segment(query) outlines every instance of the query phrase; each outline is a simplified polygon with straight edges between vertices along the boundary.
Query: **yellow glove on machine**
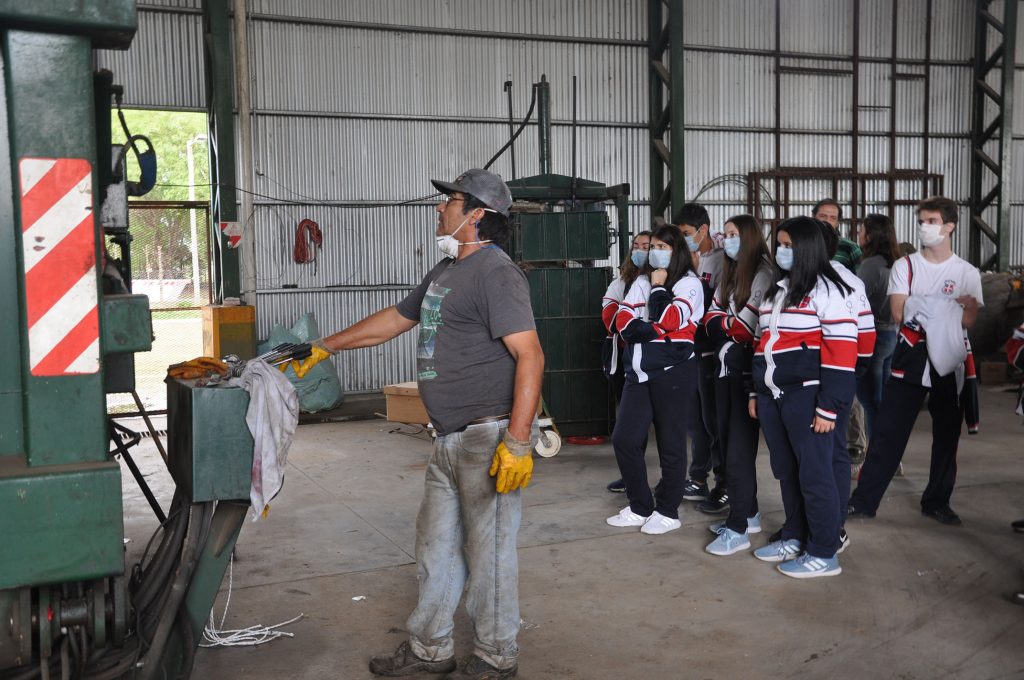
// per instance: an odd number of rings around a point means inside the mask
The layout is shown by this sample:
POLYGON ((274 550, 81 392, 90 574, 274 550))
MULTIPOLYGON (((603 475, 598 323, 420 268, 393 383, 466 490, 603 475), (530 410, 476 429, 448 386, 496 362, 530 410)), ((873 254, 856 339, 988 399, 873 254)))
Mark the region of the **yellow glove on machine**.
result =
POLYGON ((507 493, 520 488, 526 488, 530 482, 533 468, 532 447, 530 441, 518 440, 506 431, 502 440, 496 448, 489 473, 492 477, 497 476, 496 489, 498 493, 507 493))
POLYGON ((322 338, 311 342, 311 355, 305 359, 300 363, 296 361, 291 362, 294 372, 299 379, 304 378, 309 371, 316 365, 322 361, 338 353, 329 349, 324 344, 322 338))

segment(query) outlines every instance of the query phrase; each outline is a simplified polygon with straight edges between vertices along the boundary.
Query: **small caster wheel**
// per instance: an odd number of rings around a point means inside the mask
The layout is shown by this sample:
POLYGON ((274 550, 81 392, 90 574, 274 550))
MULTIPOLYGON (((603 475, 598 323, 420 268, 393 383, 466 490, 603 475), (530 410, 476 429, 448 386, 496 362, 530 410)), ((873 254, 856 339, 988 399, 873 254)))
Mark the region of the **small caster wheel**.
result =
POLYGON ((553 457, 559 452, 561 445, 561 439, 558 433, 552 430, 542 430, 537 444, 535 448, 538 455, 542 457, 553 457))

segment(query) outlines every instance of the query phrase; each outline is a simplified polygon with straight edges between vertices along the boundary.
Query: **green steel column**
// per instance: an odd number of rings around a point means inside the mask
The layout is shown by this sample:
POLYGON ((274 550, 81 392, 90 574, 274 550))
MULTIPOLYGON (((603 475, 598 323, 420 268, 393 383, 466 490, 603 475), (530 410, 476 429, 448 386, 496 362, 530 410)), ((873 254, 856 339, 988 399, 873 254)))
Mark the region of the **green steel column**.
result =
POLYGON ((6 58, 0 53, 0 80, 4 81, 0 86, 0 317, 9 321, 0 325, 0 346, 6 348, 6 361, 0 361, 0 456, 22 454, 24 450, 21 373, 21 342, 18 324, 11 321, 20 318, 19 291, 21 287, 16 258, 17 229, 14 216, 12 173, 13 161, 10 155, 8 131, 6 84, 6 58))
POLYGON ((539 149, 539 166, 541 175, 551 174, 551 121, 550 86, 543 74, 538 87, 538 127, 539 149))
POLYGON ((1013 193, 1013 160, 1012 156, 1013 142, 1013 115, 1016 42, 1018 8, 1019 2, 1015 0, 1005 2, 1003 22, 1003 53, 1001 74, 1002 123, 1000 133, 1000 175, 998 179, 1000 190, 996 228, 997 233, 996 258, 997 271, 1004 272, 1008 271, 1010 264, 1011 204, 1013 193))
POLYGON ((683 32, 683 0, 670 0, 669 7, 669 69, 671 85, 669 105, 671 109, 670 115, 671 147, 670 179, 671 183, 671 211, 672 219, 686 201, 685 194, 684 114, 684 83, 683 79, 684 67, 683 32))
POLYGON ((659 42, 664 28, 662 14, 663 0, 648 0, 648 50, 649 94, 649 192, 652 213, 651 218, 664 216, 657 209, 657 204, 665 188, 664 172, 665 166, 655 149, 655 141, 661 138, 659 123, 664 106, 663 87, 662 82, 654 66, 655 61, 660 59, 659 42))
POLYGON ((238 250, 228 247, 228 241, 217 226, 222 222, 234 222, 238 220, 236 185, 236 170, 233 102, 234 86, 230 28, 231 22, 229 10, 230 0, 205 0, 203 4, 205 57, 206 101, 209 119, 209 143, 211 180, 215 185, 211 202, 211 213, 221 256, 215 263, 215 277, 224 297, 239 297, 241 292, 240 262, 238 250))
MULTIPOLYGON (((96 157, 92 92, 92 52, 89 38, 14 31, 4 34, 5 83, 7 88, 11 150, 9 172, 16 187, 19 163, 22 158, 85 159, 94 164, 96 157)), ((21 229, 19 225, 15 230, 17 267, 21 306, 19 317, 22 341, 20 351, 24 392, 23 403, 25 442, 30 466, 48 465, 107 460, 107 444, 102 373, 45 377, 32 375, 29 367, 29 351, 21 229)), ((99 261, 99 219, 93 221, 95 257, 99 261)), ((20 203, 16 207, 14 225, 21 224, 20 203)), ((95 266, 96 286, 99 291, 99 271, 95 266)), ((94 198, 96 194, 94 169, 92 174, 94 198)))

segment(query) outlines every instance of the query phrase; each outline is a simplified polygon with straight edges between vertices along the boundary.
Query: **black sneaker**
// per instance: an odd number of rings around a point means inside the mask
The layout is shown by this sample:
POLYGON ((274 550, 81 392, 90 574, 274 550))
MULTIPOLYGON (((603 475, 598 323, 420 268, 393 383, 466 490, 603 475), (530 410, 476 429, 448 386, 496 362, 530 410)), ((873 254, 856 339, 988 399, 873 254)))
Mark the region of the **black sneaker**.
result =
POLYGON ((623 479, 618 479, 608 484, 606 488, 609 492, 618 493, 625 493, 625 485, 623 479))
POLYGON ((1015 532, 1020 533, 1024 532, 1024 519, 1018 520, 1011 523, 1011 527, 1015 532))
POLYGON ((875 518, 875 513, 861 510, 850 504, 847 510, 847 518, 866 519, 875 518))
POLYGON ((718 486, 709 493, 706 499, 700 502, 696 508, 701 512, 707 514, 721 514, 728 511, 730 506, 728 492, 726 488, 722 486, 718 486))
POLYGON ((708 485, 704 482, 698 482, 689 478, 684 485, 683 490, 683 499, 689 501, 704 501, 708 496, 709 492, 708 485))
POLYGON ((840 538, 840 544, 836 552, 837 555, 845 551, 850 544, 849 536, 845 529, 846 528, 841 528, 840 533, 839 540, 840 538))
POLYGON ((960 517, 947 505, 933 509, 922 508, 921 513, 926 516, 934 519, 944 524, 954 526, 958 526, 962 524, 960 517))
POLYGON ((412 650, 408 641, 404 641, 398 647, 394 653, 381 655, 373 657, 369 664, 369 670, 376 675, 395 677, 411 675, 422 673, 448 673, 457 669, 457 663, 454 657, 448 659, 436 661, 429 661, 416 656, 412 650))
POLYGON ((492 666, 478 656, 474 655, 469 658, 464 666, 456 671, 448 674, 444 680, 502 680, 506 678, 512 678, 516 676, 518 671, 518 667, 514 666, 508 669, 498 669, 492 666))

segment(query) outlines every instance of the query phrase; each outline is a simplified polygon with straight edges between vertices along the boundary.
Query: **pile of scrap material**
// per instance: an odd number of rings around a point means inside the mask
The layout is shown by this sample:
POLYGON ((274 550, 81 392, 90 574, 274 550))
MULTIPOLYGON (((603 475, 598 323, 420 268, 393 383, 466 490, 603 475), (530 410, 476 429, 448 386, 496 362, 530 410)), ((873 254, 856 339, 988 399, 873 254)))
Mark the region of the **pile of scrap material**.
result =
POLYGON ((167 372, 168 378, 181 379, 199 379, 217 375, 225 378, 229 372, 227 364, 219 359, 204 356, 192 359, 188 361, 169 366, 167 372))

